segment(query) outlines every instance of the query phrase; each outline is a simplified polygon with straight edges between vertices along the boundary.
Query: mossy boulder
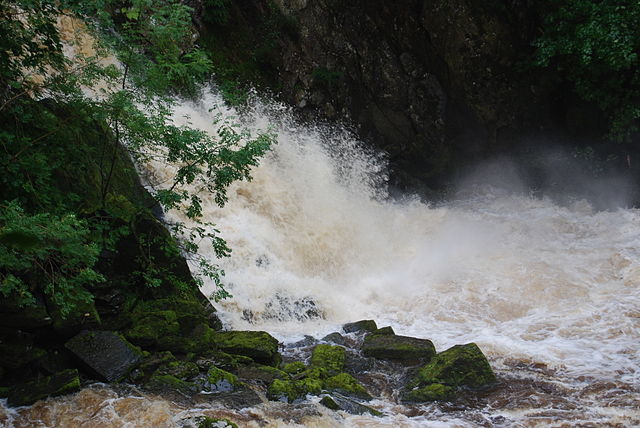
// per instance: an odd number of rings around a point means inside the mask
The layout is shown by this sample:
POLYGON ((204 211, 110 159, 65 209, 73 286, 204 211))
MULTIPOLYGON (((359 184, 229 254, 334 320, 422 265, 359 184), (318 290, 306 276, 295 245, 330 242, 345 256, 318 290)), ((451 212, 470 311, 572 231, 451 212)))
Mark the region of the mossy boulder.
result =
POLYGON ((325 344, 321 344, 316 346, 313 350, 310 361, 311 367, 320 368, 326 370, 329 376, 338 374, 344 370, 345 360, 345 355, 346 351, 344 347, 325 344))
POLYGON ((398 362, 410 364, 418 362, 425 362, 430 360, 435 356, 436 352, 434 345, 430 340, 390 334, 371 334, 366 336, 362 346, 363 355, 370 357, 386 360, 393 360, 398 362))
POLYGON ((193 378, 199 374, 199 370, 197 365, 194 362, 177 360, 168 362, 157 369, 156 374, 168 374, 183 380, 185 380, 193 378))
POLYGON ((455 395, 455 388, 450 386, 434 383, 421 388, 416 388, 407 392, 403 396, 403 401, 416 402, 438 401, 450 399, 455 395))
POLYGON ((473 388, 481 388, 495 383, 497 379, 486 358, 475 342, 463 345, 456 345, 438 354, 426 365, 420 369, 414 383, 421 385, 426 385, 434 383, 457 387, 458 386, 465 386, 473 388))
POLYGON ((65 347, 77 357, 93 372, 103 380, 110 382, 114 382, 122 380, 129 372, 141 362, 143 356, 141 351, 128 342, 121 336, 113 332, 107 331, 84 331, 75 336, 66 343, 65 347))
POLYGON ((341 334, 337 332, 334 332, 327 335, 322 338, 322 341, 327 342, 331 342, 338 345, 345 345, 345 339, 341 334))
POLYGON ((202 370, 206 370, 211 366, 215 366, 227 371, 234 372, 240 369, 241 367, 254 364, 254 360, 247 356, 230 354, 219 351, 210 351, 201 356, 195 361, 198 367, 202 370))
POLYGON ((163 310, 159 311, 154 311, 140 313, 134 318, 133 325, 125 334, 127 338, 134 344, 147 348, 153 348, 158 347, 160 341, 170 336, 177 336, 180 332, 180 326, 177 320, 177 316, 175 312, 170 310, 163 310))
POLYGON ((49 396, 57 396, 77 392, 80 388, 80 381, 78 371, 74 369, 69 369, 56 374, 26 383, 13 386, 8 393, 8 404, 11 406, 20 406, 29 405, 34 403, 49 396))
POLYGON ((378 329, 376 322, 373 320, 361 320, 356 322, 344 324, 342 328, 345 333, 355 333, 368 332, 372 332, 378 329))
POLYGON ((198 417, 195 422, 197 428, 238 428, 238 425, 234 423, 227 419, 216 419, 209 417, 206 416, 202 417, 198 417))
POLYGON ((347 373, 341 373, 325 380, 324 385, 325 389, 339 392, 351 396, 367 400, 370 400, 372 397, 367 391, 354 377, 347 373))
POLYGON ((229 392, 233 391, 242 385, 241 383, 235 375, 224 370, 214 367, 209 368, 202 390, 209 392, 229 392))
POLYGON ((289 380, 275 379, 268 389, 267 396, 270 400, 277 401, 281 401, 291 403, 303 399, 308 395, 318 395, 322 390, 322 381, 317 378, 309 377, 299 380, 289 380))
POLYGON ((256 364, 252 364, 247 366, 241 366, 237 371, 238 377, 248 381, 258 381, 268 385, 272 383, 275 379, 281 379, 285 380, 290 378, 289 374, 284 371, 274 367, 256 364))
POLYGON ((192 395, 196 393, 200 390, 199 386, 193 382, 188 382, 171 375, 154 374, 145 385, 146 388, 155 391, 176 391, 183 394, 192 395))
POLYGON ((293 361, 295 362, 288 363, 283 366, 283 371, 291 375, 296 375, 303 372, 305 369, 306 371, 306 366, 303 362, 299 361, 293 361))
POLYGON ((371 333, 374 334, 391 335, 395 335, 395 333, 392 327, 390 326, 385 326, 387 327, 380 328, 371 333))
POLYGON ((274 366, 278 366, 281 360, 281 357, 278 351, 278 341, 267 332, 259 331, 229 331, 225 332, 215 332, 212 336, 213 341, 221 351, 233 354, 243 355, 251 358, 256 362, 263 364, 274 366))
POLYGON ((357 415, 368 414, 375 416, 382 416, 381 412, 370 407, 362 404, 350 398, 337 393, 330 393, 332 394, 323 396, 320 402, 323 406, 335 411, 344 411, 348 413, 357 415))

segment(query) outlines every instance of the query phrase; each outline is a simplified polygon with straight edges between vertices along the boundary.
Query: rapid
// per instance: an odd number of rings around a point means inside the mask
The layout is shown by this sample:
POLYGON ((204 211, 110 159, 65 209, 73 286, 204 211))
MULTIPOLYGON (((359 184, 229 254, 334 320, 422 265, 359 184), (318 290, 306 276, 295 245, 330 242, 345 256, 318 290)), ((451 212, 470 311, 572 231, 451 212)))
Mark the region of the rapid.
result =
MULTIPOLYGON (((283 343, 293 343, 308 335, 320 338, 350 321, 374 318, 380 326, 390 325, 398 334, 429 338, 440 351, 458 343, 476 342, 487 355, 501 381, 501 387, 480 400, 462 407, 437 404, 407 407, 383 399, 371 404, 386 414, 381 418, 335 414, 313 403, 289 411, 277 402, 227 415, 244 426, 632 426, 640 424, 640 210, 621 208, 599 211, 583 199, 561 204, 553 199, 471 181, 452 194, 448 201, 430 205, 410 195, 390 198, 386 187, 387 173, 384 157, 367 148, 342 127, 298 124, 287 107, 271 102, 256 101, 242 113, 226 107, 215 89, 198 102, 182 102, 174 113, 175 121, 216 133, 215 116, 241 122, 254 134, 272 128, 279 140, 252 173, 253 181, 233 183, 224 209, 203 194, 205 221, 214 222, 233 251, 230 257, 217 261, 226 273, 224 281, 233 298, 214 304, 227 328, 269 331, 283 343)), ((56 426, 62 420, 73 421, 74 426, 177 426, 181 419, 197 411, 219 415, 229 411, 211 406, 195 409, 132 390, 118 390, 98 385, 72 396, 51 399, 28 408, 12 410, 0 406, 0 421, 20 426, 56 426)), ((171 165, 151 164, 139 166, 150 185, 167 182, 175 170, 171 165)), ((213 253, 203 241, 200 254, 213 258, 213 253)), ((176 212, 168 212, 168 220, 186 220, 176 212)), ((214 284, 206 284, 202 292, 212 293, 214 284)))

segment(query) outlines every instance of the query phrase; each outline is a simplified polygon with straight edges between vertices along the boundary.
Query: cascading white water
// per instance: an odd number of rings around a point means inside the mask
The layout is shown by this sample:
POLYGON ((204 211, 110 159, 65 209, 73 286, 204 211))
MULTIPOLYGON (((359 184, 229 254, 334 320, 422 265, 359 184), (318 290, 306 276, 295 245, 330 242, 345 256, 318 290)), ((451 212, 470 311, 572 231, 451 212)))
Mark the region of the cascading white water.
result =
MULTIPOLYGON (((290 341, 303 334, 324 334, 336 329, 341 323, 371 317, 406 334, 431 338, 439 349, 458 343, 476 340, 494 359, 504 356, 541 362, 577 374, 600 374, 639 383, 638 363, 640 352, 636 344, 640 334, 640 212, 629 209, 595 213, 584 200, 564 208, 548 200, 512 194, 490 187, 434 208, 413 199, 399 202, 385 198, 385 167, 379 158, 367 151, 345 131, 294 125, 283 108, 276 119, 273 105, 256 104, 243 121, 255 133, 275 124, 279 141, 253 172, 253 181, 233 184, 228 203, 222 210, 209 200, 205 208, 205 220, 216 222, 234 252, 229 259, 221 260, 233 298, 218 305, 224 320, 232 328, 267 329, 290 341)), ((215 134, 210 107, 224 105, 219 97, 210 93, 197 105, 185 103, 176 110, 176 121, 188 121, 215 134)), ((154 164, 155 179, 172 173, 173 169, 154 164)), ((224 117, 234 115, 233 111, 219 107, 224 117)))
MULTIPOLYGON (((385 190, 386 174, 383 158, 367 150, 345 130, 297 125, 283 106, 258 102, 241 119, 254 134, 273 126, 279 141, 253 172, 253 181, 232 184, 227 205, 222 209, 203 194, 205 220, 216 223, 234 253, 218 263, 225 269, 227 287, 234 297, 215 305, 229 328, 267 330, 286 343, 297 340, 306 333, 320 338, 346 322, 369 318, 390 326, 399 334, 430 338, 440 351, 454 344, 475 341, 486 353, 505 385, 488 403, 487 408, 445 411, 432 403, 411 411, 390 402, 373 403, 390 415, 382 419, 365 416, 336 416, 324 410, 295 419, 275 403, 235 415, 247 426, 258 426, 257 419, 274 426, 545 426, 584 423, 628 427, 640 422, 640 346, 640 212, 631 208, 597 212, 584 200, 563 207, 546 198, 535 198, 487 186, 475 188, 444 204, 432 207, 413 198, 400 201, 388 198, 385 190)), ((80 418, 88 412, 114 424, 173 426, 176 419, 195 411, 144 398, 115 398, 111 391, 85 390, 73 399, 52 399, 62 409, 59 418, 80 418), (140 420, 131 419, 129 408, 139 408, 140 420)), ((176 123, 188 122, 215 135, 214 115, 239 116, 214 93, 208 93, 198 104, 185 102, 175 110, 176 123)), ((169 182, 175 168, 153 163, 145 166, 149 182, 169 182)), ((36 405, 14 420, 42 420, 36 405)), ((202 244, 201 253, 213 257, 212 251, 202 244)))

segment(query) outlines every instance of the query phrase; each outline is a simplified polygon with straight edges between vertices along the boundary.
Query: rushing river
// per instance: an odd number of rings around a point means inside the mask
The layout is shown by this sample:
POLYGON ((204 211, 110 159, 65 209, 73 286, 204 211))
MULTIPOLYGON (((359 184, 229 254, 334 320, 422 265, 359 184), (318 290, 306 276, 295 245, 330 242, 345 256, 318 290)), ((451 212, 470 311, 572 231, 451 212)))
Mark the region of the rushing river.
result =
MULTIPOLYGON (((246 426, 640 426, 640 211, 632 209, 594 210, 588 202, 580 200, 560 205, 551 200, 470 182, 445 203, 432 206, 411 197, 401 200, 388 198, 385 188, 386 173, 383 159, 366 149, 345 130, 297 125, 283 106, 258 103, 241 118, 253 133, 273 126, 279 141, 253 172, 253 181, 233 184, 229 192, 229 203, 221 209, 205 197, 205 220, 215 222, 233 251, 231 258, 220 261, 232 299, 216 304, 224 323, 232 329, 267 330, 284 343, 294 342, 309 334, 318 338, 339 329, 343 322, 375 318, 380 326, 391 325, 398 334, 430 338, 439 351, 457 343, 476 342, 487 355, 503 386, 469 406, 433 404, 409 408, 382 399, 371 403, 387 415, 382 418, 336 414, 314 404, 292 407, 270 402, 241 412, 230 412, 210 404, 194 408, 133 391, 96 386, 69 397, 53 399, 17 411, 0 408, 0 421, 19 426, 176 426, 188 416, 203 413, 229 417, 246 426)), ((237 114, 223 107, 220 97, 210 93, 198 104, 184 103, 176 112, 176 119, 216 133, 212 118, 215 111, 227 118, 237 114)), ((169 179, 174 169, 164 165, 149 165, 146 172, 151 183, 169 179)), ((206 244, 201 253, 210 254, 206 244)))

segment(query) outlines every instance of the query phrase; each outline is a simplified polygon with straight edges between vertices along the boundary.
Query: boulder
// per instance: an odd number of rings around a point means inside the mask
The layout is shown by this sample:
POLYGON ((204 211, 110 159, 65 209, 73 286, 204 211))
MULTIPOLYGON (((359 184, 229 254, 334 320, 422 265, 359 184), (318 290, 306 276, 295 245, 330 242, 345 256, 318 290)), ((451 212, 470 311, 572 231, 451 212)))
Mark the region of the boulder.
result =
POLYGON ((345 345, 345 339, 340 333, 336 332, 329 334, 322 338, 322 341, 336 343, 334 344, 341 345, 345 345))
POLYGON ((438 354, 426 365, 420 369, 413 383, 421 385, 427 385, 436 383, 455 387, 462 386, 474 388, 481 388, 496 383, 496 377, 483 353, 475 343, 471 343, 463 345, 457 345, 438 354))
POLYGON ((367 391, 354 377, 347 373, 339 373, 339 374, 331 377, 325 380, 324 385, 325 389, 338 392, 347 395, 371 401, 372 397, 367 391))
POLYGON ((320 404, 332 410, 337 411, 341 410, 351 414, 359 415, 366 414, 370 414, 374 416, 382 416, 382 413, 372 408, 362 404, 350 398, 337 393, 332 393, 332 394, 323 396, 320 402, 320 404))
POLYGON ((66 343, 65 347, 81 360, 85 364, 97 375, 103 380, 110 382, 116 382, 124 378, 128 372, 138 365, 142 359, 142 353, 118 334, 108 331, 83 331, 75 336, 66 343))
POLYGON ((362 348, 363 354, 368 357, 387 360, 392 360, 403 363, 425 362, 430 360, 436 353, 434 345, 430 340, 390 334, 371 334, 366 336, 362 348))
POLYGON ((215 367, 211 367, 208 371, 202 389, 207 392, 230 392, 243 385, 238 380, 236 376, 231 373, 215 367))
POLYGON ((252 358, 256 362, 267 365, 276 366, 280 363, 281 357, 278 351, 278 341, 267 332, 259 331, 228 331, 226 332, 217 332, 212 335, 212 339, 219 349, 227 353, 242 355, 252 358))
POLYGON ((8 404, 11 406, 23 406, 32 404, 49 396, 55 396, 62 395, 78 391, 80 388, 80 381, 78 371, 74 369, 69 369, 50 376, 22 384, 16 385, 9 390, 8 397, 8 404))
POLYGON ((361 320, 356 322, 344 324, 342 328, 345 333, 355 333, 368 332, 372 332, 378 329, 376 322, 373 320, 361 320))
POLYGON ((334 346, 326 344, 318 344, 313 350, 310 362, 312 367, 319 368, 325 370, 328 375, 336 375, 344 370, 345 362, 345 357, 346 349, 340 346, 334 346))

